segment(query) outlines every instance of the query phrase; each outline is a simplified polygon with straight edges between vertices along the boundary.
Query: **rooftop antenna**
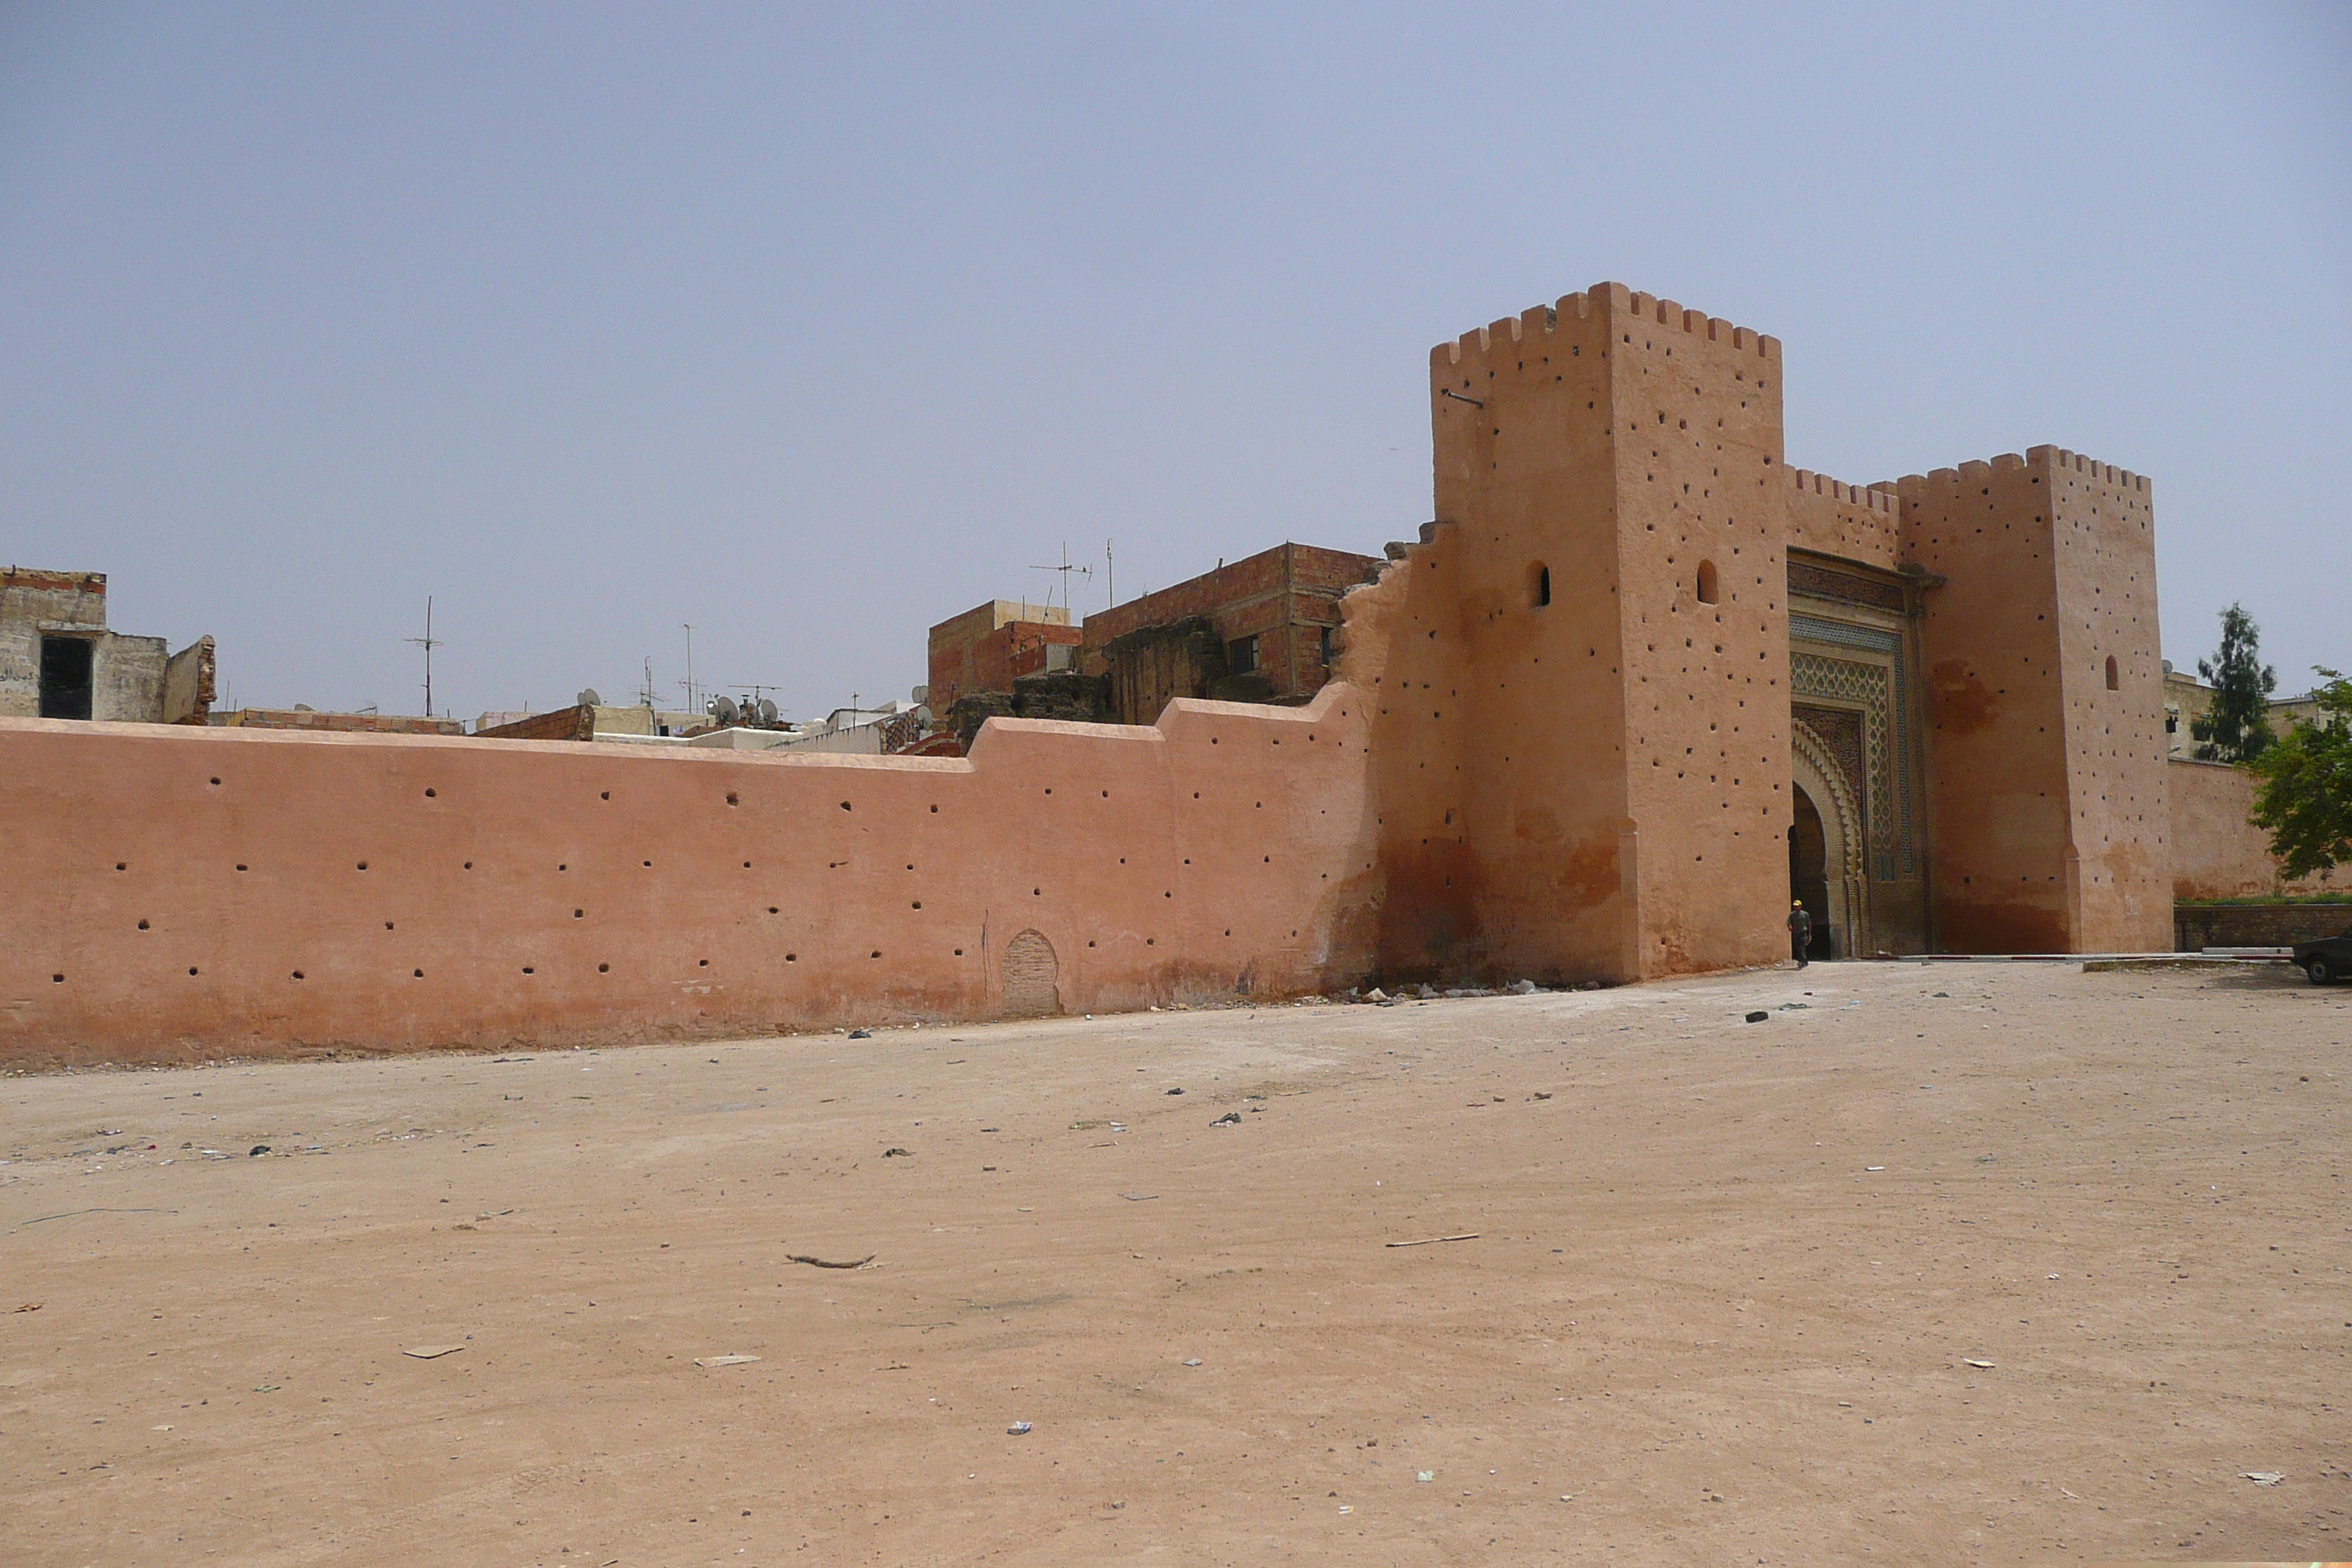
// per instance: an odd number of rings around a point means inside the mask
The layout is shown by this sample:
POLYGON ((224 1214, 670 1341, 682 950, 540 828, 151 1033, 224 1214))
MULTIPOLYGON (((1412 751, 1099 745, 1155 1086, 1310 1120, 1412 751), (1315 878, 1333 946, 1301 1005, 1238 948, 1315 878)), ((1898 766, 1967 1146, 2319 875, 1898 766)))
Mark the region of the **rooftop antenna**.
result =
POLYGON ((698 692, 693 678, 691 634, 694 628, 688 624, 683 624, 686 636, 686 660, 687 673, 683 682, 686 695, 686 708, 688 712, 698 711, 698 692))
POLYGON ((1107 590, 1107 605, 1114 608, 1117 604, 1115 586, 1115 572, 1113 566, 1113 541, 1107 536, 1105 547, 1107 590))
POLYGON ((644 661, 644 683, 640 692, 643 706, 649 710, 656 708, 656 688, 651 670, 650 658, 648 655, 644 661))
POLYGON ((433 595, 428 595, 424 636, 420 637, 403 639, 410 644, 421 647, 424 651, 425 670, 424 689, 425 717, 430 717, 434 711, 432 691, 432 649, 440 644, 432 635, 433 595))
POLYGON ((745 706, 757 710, 765 703, 770 707, 773 706, 772 702, 768 701, 769 694, 784 689, 779 683, 757 683, 728 682, 721 685, 749 694, 749 700, 745 706))
MULTIPOLYGON (((1073 565, 1068 559, 1066 541, 1061 546, 1062 560, 1060 565, 1034 566, 1029 569, 1058 574, 1060 578, 1064 610, 1067 613, 1071 606, 1069 588, 1070 574, 1091 577, 1091 565, 1073 565)), ((1046 606, 1049 610, 1053 604, 1053 590, 1050 584, 1046 606)))

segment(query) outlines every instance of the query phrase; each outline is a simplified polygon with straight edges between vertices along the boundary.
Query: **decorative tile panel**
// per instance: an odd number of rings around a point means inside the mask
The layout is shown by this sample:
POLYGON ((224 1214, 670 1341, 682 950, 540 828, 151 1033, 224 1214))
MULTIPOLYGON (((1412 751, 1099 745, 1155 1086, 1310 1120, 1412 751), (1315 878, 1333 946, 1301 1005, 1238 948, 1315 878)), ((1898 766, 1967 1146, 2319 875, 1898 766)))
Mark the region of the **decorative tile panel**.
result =
MULTIPOLYGON (((1841 780, 1851 800, 1861 804, 1864 821, 1858 825, 1864 844, 1869 842, 1870 826, 1874 819, 1868 803, 1867 780, 1869 776, 1863 714, 1853 710, 1822 708, 1798 704, 1792 706, 1792 720, 1806 726, 1842 774, 1841 780)), ((1828 803, 1815 803, 1818 808, 1826 809, 1828 803)))
POLYGON ((1882 881, 1895 879, 1898 863, 1907 863, 1907 812, 1898 812, 1895 761, 1890 746, 1891 670, 1887 666, 1799 652, 1791 652, 1791 694, 1859 703, 1862 721, 1865 787, 1860 793, 1864 805, 1873 876, 1882 881))

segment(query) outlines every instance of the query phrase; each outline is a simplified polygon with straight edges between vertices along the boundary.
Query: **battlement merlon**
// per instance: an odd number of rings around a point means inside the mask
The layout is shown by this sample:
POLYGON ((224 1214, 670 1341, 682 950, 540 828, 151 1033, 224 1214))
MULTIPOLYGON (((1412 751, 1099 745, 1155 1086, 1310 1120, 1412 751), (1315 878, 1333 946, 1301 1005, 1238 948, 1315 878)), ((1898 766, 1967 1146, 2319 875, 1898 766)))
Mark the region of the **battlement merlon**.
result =
POLYGON ((1986 460, 1970 460, 1954 468, 1937 468, 1924 476, 1914 473, 1882 488, 1901 490, 1905 488, 1951 485, 2044 465, 2052 470, 2080 473, 2099 482, 2144 495, 2151 489, 2148 476, 2045 443, 2030 447, 2025 454, 2006 453, 1986 460))
POLYGON ((2147 476, 2053 446, 2043 445, 2029 448, 2027 458, 2031 461, 2048 461, 2053 468, 2081 473, 2109 485, 2144 494, 2151 489, 2147 476))
POLYGON ((1813 471, 1783 466, 1782 470, 1791 489, 1894 517, 1900 513, 1900 499, 1893 487, 1884 484, 1853 485, 1813 471))
POLYGON ((1482 365, 1500 348, 1517 351, 1555 331, 1561 318, 1590 319, 1598 311, 1617 320, 1662 326, 1777 362, 1781 356, 1778 339, 1613 282, 1601 282, 1582 292, 1563 296, 1553 305, 1534 307, 1513 318, 1504 318, 1431 350, 1433 374, 1459 369, 1466 364, 1482 365))

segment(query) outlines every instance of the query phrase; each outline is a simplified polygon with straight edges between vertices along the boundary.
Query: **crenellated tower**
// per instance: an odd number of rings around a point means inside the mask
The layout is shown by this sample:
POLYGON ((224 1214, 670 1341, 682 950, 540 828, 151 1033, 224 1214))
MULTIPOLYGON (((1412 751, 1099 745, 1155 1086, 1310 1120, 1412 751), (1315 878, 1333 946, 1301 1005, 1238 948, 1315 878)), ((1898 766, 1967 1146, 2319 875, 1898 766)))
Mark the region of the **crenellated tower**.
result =
POLYGON ((1614 284, 1602 284, 1439 346, 1430 360, 1436 518, 1381 583, 1349 600, 1349 676, 1376 693, 1374 762, 1387 873, 1382 965, 1402 976, 1422 968, 1506 978, 1624 978, 1769 961, 1782 951, 1790 806, 1785 518, 1780 347, 1775 340, 1614 284))
POLYGON ((2052 446, 1901 479, 1903 540, 1908 557, 1946 581, 1927 597, 1921 638, 1928 685, 1937 936, 1947 950, 1968 952, 2163 951, 2171 945, 2171 880, 2151 487, 2147 478, 2052 446))

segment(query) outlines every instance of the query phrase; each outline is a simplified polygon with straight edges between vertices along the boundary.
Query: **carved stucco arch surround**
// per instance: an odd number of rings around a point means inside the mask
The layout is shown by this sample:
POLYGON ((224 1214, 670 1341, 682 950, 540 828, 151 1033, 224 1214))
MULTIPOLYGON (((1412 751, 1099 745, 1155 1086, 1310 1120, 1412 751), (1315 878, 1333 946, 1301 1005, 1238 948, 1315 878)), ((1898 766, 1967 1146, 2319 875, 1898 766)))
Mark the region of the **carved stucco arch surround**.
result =
POLYGON ((1822 817, 1824 837, 1824 868, 1830 909, 1828 914, 1841 958, 1875 951, 1869 939, 1870 922, 1861 818, 1853 795, 1831 752, 1802 721, 1791 719, 1791 771, 1794 784, 1804 790, 1822 817))

